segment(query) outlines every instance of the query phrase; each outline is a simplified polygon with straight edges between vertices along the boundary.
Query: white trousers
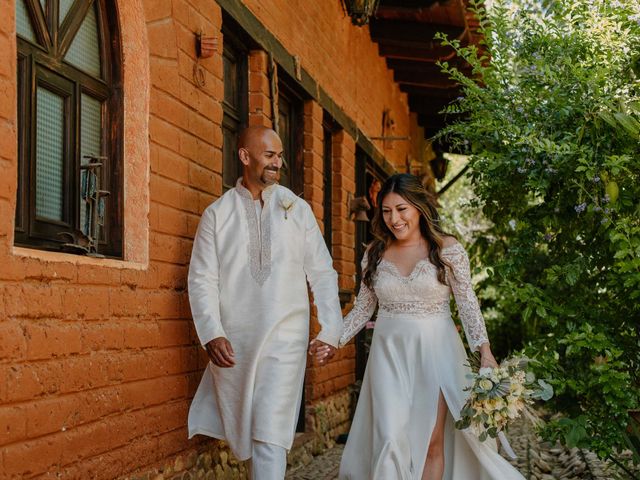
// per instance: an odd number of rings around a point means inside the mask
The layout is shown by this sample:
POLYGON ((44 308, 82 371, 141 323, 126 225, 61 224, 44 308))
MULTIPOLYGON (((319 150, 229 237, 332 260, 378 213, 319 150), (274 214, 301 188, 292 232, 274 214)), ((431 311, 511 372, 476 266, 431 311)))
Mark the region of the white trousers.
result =
POLYGON ((285 476, 287 461, 287 453, 285 448, 272 444, 253 440, 252 445, 252 454, 250 467, 252 480, 283 480, 285 476))

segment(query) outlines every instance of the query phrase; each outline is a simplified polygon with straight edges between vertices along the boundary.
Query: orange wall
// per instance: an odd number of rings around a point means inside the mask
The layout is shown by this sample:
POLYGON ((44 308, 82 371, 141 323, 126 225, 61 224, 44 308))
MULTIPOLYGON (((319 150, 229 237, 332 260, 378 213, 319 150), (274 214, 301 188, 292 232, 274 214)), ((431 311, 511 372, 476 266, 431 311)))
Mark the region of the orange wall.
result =
MULTIPOLYGON (((186 441, 186 414, 205 362, 190 320, 186 287, 186 273, 193 237, 202 210, 221 193, 222 60, 219 52, 212 58, 200 61, 207 82, 202 89, 194 84, 194 31, 218 34, 222 46, 220 6, 213 0, 118 0, 125 54, 125 140, 131 148, 124 159, 131 168, 125 206, 129 231, 125 261, 92 259, 65 254, 40 252, 12 246, 16 184, 16 54, 14 0, 4 2, 0 19, 0 213, 0 449, 0 478, 38 478, 48 472, 67 478, 114 478, 164 462, 177 454, 198 447, 203 440, 186 441)), ((286 47, 367 135, 379 135, 383 107, 393 109, 397 136, 409 133, 408 107, 365 29, 357 29, 344 17, 338 0, 308 1, 262 0, 247 2, 249 8, 286 47)), ((342 288, 354 289, 353 223, 345 218, 347 191, 354 192, 355 140, 340 132, 334 140, 334 252, 342 288)), ((318 194, 322 188, 321 108, 310 101, 305 108, 305 130, 310 142, 305 147, 305 195, 309 197, 319 218, 325 215, 318 194)), ((308 394, 313 401, 334 392, 353 381, 353 347, 343 351, 327 370, 309 370, 308 394)), ((403 166, 407 146, 398 145, 386 156, 403 166)))
MULTIPOLYGON (((382 113, 385 108, 391 109, 392 116, 396 123, 395 136, 406 136, 410 134, 410 118, 406 96, 393 81, 393 72, 387 68, 385 59, 378 54, 378 46, 371 41, 368 27, 355 28, 344 12, 340 0, 309 1, 305 0, 248 0, 243 2, 251 11, 276 37, 292 55, 300 56, 302 65, 333 99, 356 123, 367 136, 382 136, 382 113)), ((375 144, 391 163, 403 170, 409 146, 407 142, 396 142, 393 149, 383 150, 382 141, 374 141, 375 144)))

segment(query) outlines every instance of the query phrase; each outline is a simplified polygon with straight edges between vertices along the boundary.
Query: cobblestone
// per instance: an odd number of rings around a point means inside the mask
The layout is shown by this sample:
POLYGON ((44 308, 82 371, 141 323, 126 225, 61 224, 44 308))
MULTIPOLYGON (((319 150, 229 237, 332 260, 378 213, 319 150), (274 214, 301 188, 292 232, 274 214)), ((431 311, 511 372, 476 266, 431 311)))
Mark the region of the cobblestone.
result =
MULTIPOLYGON (((618 478, 611 467, 597 458, 595 454, 577 449, 568 449, 559 445, 552 445, 538 438, 529 422, 522 420, 511 425, 509 436, 510 442, 518 458, 510 461, 523 475, 528 480, 610 480, 618 478)), ((289 471, 286 476, 286 480, 333 480, 337 479, 339 465, 344 446, 337 445, 321 455, 314 457, 312 461, 306 465, 289 471)))

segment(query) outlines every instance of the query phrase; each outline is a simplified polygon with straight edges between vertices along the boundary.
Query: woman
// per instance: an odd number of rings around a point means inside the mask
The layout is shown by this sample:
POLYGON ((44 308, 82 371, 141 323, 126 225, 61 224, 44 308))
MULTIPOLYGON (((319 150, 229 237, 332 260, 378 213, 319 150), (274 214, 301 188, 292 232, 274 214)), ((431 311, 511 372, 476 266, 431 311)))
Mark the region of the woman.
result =
MULTIPOLYGON (((468 257, 462 246, 441 229, 434 201, 415 176, 401 173, 388 179, 379 193, 373 224, 375 239, 369 246, 363 260, 363 281, 354 307, 345 319, 345 330, 339 345, 344 345, 364 327, 378 305, 377 321, 357 407, 340 468, 339 479, 362 480, 424 480, 525 479, 497 453, 494 441, 480 442, 472 432, 456 430, 452 425, 465 403, 468 369, 466 352, 451 317, 449 301, 453 292, 470 348, 480 352, 482 367, 497 366, 491 351, 483 319, 471 283, 468 257)), ((325 347, 315 347, 315 354, 322 362, 325 347)))

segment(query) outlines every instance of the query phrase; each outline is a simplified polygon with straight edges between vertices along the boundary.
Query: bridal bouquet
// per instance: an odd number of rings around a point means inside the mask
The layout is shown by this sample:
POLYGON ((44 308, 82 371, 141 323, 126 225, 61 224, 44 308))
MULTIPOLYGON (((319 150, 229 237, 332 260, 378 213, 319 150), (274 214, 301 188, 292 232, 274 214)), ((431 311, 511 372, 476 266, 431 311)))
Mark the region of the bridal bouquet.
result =
POLYGON ((509 422, 523 414, 533 421, 538 422, 530 407, 537 400, 548 401, 553 395, 553 389, 548 383, 541 379, 537 379, 532 371, 527 370, 527 366, 532 360, 523 356, 515 356, 503 361, 497 368, 480 368, 479 357, 474 356, 470 358, 472 373, 467 376, 474 381, 472 385, 465 390, 471 393, 460 413, 461 418, 455 424, 456 428, 463 430, 468 428, 483 441, 488 437, 494 438, 498 437, 511 457, 515 457, 507 442, 503 432, 507 427, 509 422))

